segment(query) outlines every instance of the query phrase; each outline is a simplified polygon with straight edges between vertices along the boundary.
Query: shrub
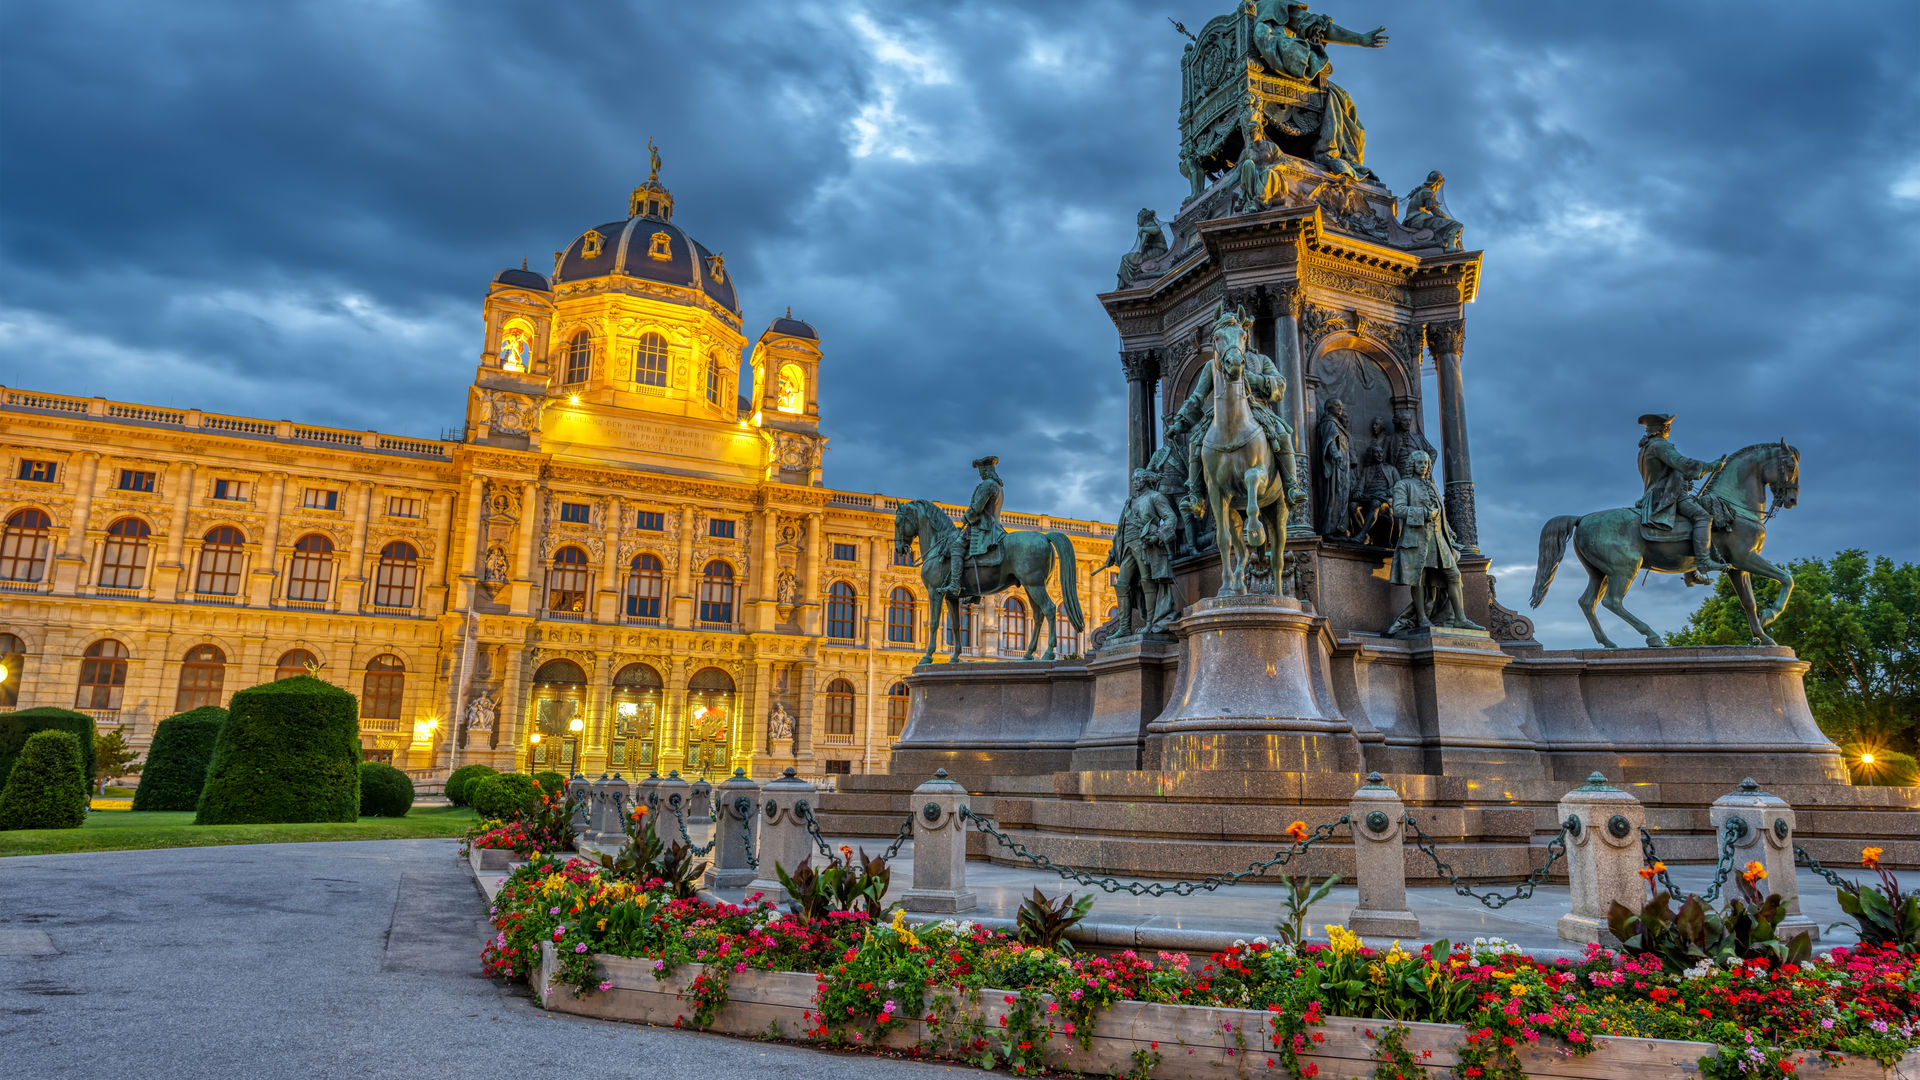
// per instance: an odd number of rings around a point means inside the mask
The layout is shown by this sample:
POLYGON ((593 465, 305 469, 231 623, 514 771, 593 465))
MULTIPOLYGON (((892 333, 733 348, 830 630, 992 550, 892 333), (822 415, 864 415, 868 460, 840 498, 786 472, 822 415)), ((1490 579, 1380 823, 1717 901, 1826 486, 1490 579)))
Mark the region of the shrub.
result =
POLYGON ((469 804, 483 819, 518 820, 530 814, 539 800, 532 777, 518 773, 502 773, 485 777, 471 784, 467 790, 469 804))
POLYGON ((542 791, 546 793, 564 792, 567 784, 567 777, 562 773, 551 771, 544 771, 533 774, 533 778, 540 786, 542 791))
POLYGON ((96 780, 95 743, 97 733, 93 719, 88 715, 70 710, 50 707, 38 707, 0 715, 0 784, 4 784, 13 765, 31 735, 42 730, 59 730, 71 732, 79 742, 83 770, 89 792, 96 780))
POLYGON ((216 741, 228 717, 228 710, 215 706, 206 706, 166 718, 157 727, 132 805, 135 811, 180 811, 197 809, 216 741))
POLYGON ((27 739, 0 794, 0 830, 23 829, 78 828, 83 824, 88 806, 88 783, 82 766, 81 743, 71 732, 50 729, 36 732, 27 739))
POLYGON ((478 779, 497 774, 497 770, 486 764, 469 764, 454 770, 449 776, 445 785, 445 793, 450 803, 456 806, 464 806, 469 805, 470 786, 478 779))
POLYGON ((307 674, 241 690, 230 701, 228 719, 217 740, 196 817, 196 824, 356 821, 358 816, 360 749, 356 699, 346 691, 307 674))
POLYGON ((412 781, 404 772, 385 762, 364 762, 359 766, 360 784, 360 812, 362 816, 389 817, 404 817, 412 805, 415 795, 412 781))

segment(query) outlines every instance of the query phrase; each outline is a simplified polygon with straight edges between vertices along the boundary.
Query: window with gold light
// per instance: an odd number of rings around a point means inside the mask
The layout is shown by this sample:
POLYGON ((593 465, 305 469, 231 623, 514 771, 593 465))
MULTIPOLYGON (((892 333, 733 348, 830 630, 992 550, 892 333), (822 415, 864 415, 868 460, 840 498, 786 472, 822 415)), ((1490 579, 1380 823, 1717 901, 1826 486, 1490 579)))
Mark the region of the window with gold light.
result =
POLYGON ((581 721, 585 703, 586 677, 583 669, 570 661, 556 658, 543 664, 535 671, 533 691, 533 726, 542 739, 530 748, 530 759, 535 766, 571 772, 576 761, 585 724, 577 731, 573 726, 576 721, 581 721))
POLYGON ((0 580, 37 582, 43 579, 49 553, 51 520, 45 512, 30 508, 18 511, 10 516, 0 534, 0 580))
POLYGON ((318 662, 314 654, 305 649, 294 649, 283 653, 277 662, 274 677, 276 681, 297 676, 312 674, 318 669, 318 662))
POLYGON ((896 738, 902 734, 908 718, 910 699, 909 687, 903 682, 896 682, 890 688, 887 696, 888 736, 896 738))
POLYGON ((194 592, 202 595, 217 596, 232 596, 238 594, 243 570, 245 536, 237 528, 230 526, 219 526, 205 534, 199 559, 194 592))
POLYGON ((633 373, 632 380, 637 386, 664 387, 668 384, 668 347, 665 338, 658 333, 649 332, 637 339, 633 346, 633 373))
POLYGON ((143 519, 126 517, 111 523, 103 545, 99 584, 102 588, 139 589, 144 583, 144 574, 149 558, 151 529, 143 519))
POLYGON ((381 654, 368 662, 363 683, 360 714, 363 719, 397 719, 401 717, 405 677, 405 664, 400 658, 392 654, 381 654))
POLYGON ((1001 651, 1006 652, 1015 652, 1022 651, 1026 648, 1029 635, 1029 621, 1027 606, 1020 599, 1008 597, 1002 604, 1001 617, 1001 651))
POLYGON ((688 682, 685 775, 711 777, 725 775, 729 770, 735 710, 735 685, 731 676, 719 668, 706 668, 696 672, 688 682))
POLYGON ((798 364, 785 364, 779 369, 776 407, 779 411, 796 414, 803 413, 805 409, 805 373, 798 364))
POLYGON ((188 651, 181 666, 174 711, 178 713, 206 706, 221 705, 226 657, 223 650, 212 644, 201 644, 188 651))
POLYGON ((322 534, 314 533, 301 537, 294 546, 294 553, 289 566, 287 600, 319 604, 328 600, 333 562, 334 544, 322 534))
POLYGON ((375 606, 409 609, 414 605, 419 563, 417 550, 410 544, 402 541, 394 541, 383 547, 377 568, 374 600, 375 606))
POLYGON ((589 566, 587 555, 579 547, 567 546, 556 552, 548 581, 548 611, 559 613, 584 613, 588 588, 589 566))
POLYGON ((125 645, 114 639, 104 639, 89 646, 83 655, 75 704, 77 709, 114 710, 120 708, 127 675, 129 653, 125 645))
POLYGON ((829 683, 824 698, 824 729, 827 736, 844 738, 852 736, 854 729, 854 689, 851 683, 844 679, 836 679, 829 683))
POLYGON ((646 663, 632 663, 622 668, 614 675, 611 705, 612 730, 608 746, 608 765, 615 768, 625 767, 634 768, 654 765, 658 724, 663 699, 664 683, 658 671, 646 663))

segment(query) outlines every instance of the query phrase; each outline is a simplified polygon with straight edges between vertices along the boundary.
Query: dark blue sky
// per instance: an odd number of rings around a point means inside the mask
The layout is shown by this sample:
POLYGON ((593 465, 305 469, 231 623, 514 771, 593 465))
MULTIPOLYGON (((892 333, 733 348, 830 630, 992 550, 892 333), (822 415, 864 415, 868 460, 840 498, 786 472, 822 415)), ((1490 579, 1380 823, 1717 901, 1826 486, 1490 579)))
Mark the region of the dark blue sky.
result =
MULTIPOLYGON (((538 269, 585 227, 620 215, 657 139, 681 224, 729 261, 755 333, 789 304, 822 331, 829 483, 842 488, 964 499, 975 453, 1000 453, 1012 508, 1111 517, 1122 492, 1123 394, 1115 334, 1097 304, 1143 205, 1171 218, 1186 187, 1176 168, 1179 46, 1167 15, 1198 28, 1228 1, 799 4, 9 3, 0 90, 0 383, 428 436, 459 424, 480 342, 480 301, 492 273, 525 257, 538 269)), ((1912 4, 1414 4, 1341 0, 1321 7, 1357 30, 1388 23, 1388 49, 1335 51, 1336 72, 1368 126, 1368 162, 1403 195, 1432 167, 1447 172, 1449 204, 1486 260, 1479 302, 1469 307, 1466 367, 1482 534, 1510 604, 1525 597, 1542 520, 1637 498, 1635 415, 1677 411, 1676 442, 1698 458, 1783 436, 1803 449, 1802 504, 1775 520, 1767 553, 1779 559, 1852 547, 1920 559, 1911 454, 1920 419, 1920 356, 1911 317, 1920 289, 1920 20, 1912 4)), ((1661 628, 1674 628, 1699 598, 1668 577, 1635 590, 1633 606, 1661 628)), ((1549 644, 1580 645, 1586 632, 1564 578, 1538 615, 1549 644)))

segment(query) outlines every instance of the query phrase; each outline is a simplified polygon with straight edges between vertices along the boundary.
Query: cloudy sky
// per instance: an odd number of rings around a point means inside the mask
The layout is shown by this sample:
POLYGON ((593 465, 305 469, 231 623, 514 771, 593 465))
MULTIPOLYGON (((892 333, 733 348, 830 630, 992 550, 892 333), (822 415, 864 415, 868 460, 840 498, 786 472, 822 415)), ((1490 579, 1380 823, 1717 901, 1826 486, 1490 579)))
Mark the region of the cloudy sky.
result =
MULTIPOLYGON (((0 383, 24 387, 430 436, 459 425, 480 342, 480 302, 491 274, 526 257, 537 270, 585 227, 619 217, 657 139, 681 224, 729 260, 754 332, 788 305, 822 330, 829 484, 847 489, 964 499, 975 453, 999 452, 1013 509, 1111 517, 1122 491, 1124 389, 1113 330, 1097 303, 1143 205, 1171 218, 1186 187, 1176 168, 1179 47, 1169 15, 1197 29, 1228 0, 803 3, 143 3, 6 1, 0 103, 0 383)), ((1920 425, 1920 354, 1911 319, 1920 284, 1920 23, 1911 4, 1450 4, 1336 0, 1321 8, 1357 30, 1388 23, 1387 50, 1337 50, 1335 65, 1368 127, 1368 162, 1402 194, 1432 167, 1447 172, 1449 203, 1487 259, 1465 358, 1482 536, 1511 605, 1525 598, 1542 520, 1633 501, 1638 413, 1677 411, 1676 442, 1698 458, 1785 436, 1804 451, 1802 503, 1776 520, 1767 554, 1779 559, 1852 547, 1920 559, 1911 445, 1920 425)), ((1699 597, 1666 577, 1635 590, 1632 605, 1659 627, 1676 627, 1699 597)), ((1537 614, 1549 645, 1585 641, 1566 577, 1537 614)))

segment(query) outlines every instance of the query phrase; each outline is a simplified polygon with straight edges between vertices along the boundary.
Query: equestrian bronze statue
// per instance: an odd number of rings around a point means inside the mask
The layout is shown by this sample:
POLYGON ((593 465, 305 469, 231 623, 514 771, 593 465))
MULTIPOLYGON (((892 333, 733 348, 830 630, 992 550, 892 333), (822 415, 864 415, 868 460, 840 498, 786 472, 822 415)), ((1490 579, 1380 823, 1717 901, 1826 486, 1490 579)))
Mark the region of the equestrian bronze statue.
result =
POLYGON ((1711 464, 1684 458, 1666 440, 1672 417, 1662 413, 1641 417, 1649 432, 1641 447, 1641 467, 1647 490, 1639 505, 1551 519, 1543 529, 1531 605, 1537 608, 1545 597, 1569 540, 1590 581, 1578 601, 1600 645, 1615 648, 1594 614, 1598 602, 1642 633, 1649 647, 1663 647, 1664 638, 1624 607, 1624 598, 1640 570, 1688 575, 1690 583, 1705 584, 1704 572, 1727 572, 1758 644, 1777 644, 1765 631, 1787 604, 1794 583, 1790 574, 1762 557, 1767 521, 1780 510, 1797 505, 1799 451, 1784 441, 1752 445, 1711 464), (1764 610, 1756 610, 1750 575, 1780 582, 1779 597, 1764 610), (1703 473, 1706 477, 1697 495, 1691 491, 1690 479, 1703 473))
POLYGON ((922 579, 930 599, 930 617, 924 663, 931 663, 945 613, 955 631, 949 661, 958 661, 961 644, 961 604, 1017 586, 1025 589, 1034 618, 1024 659, 1033 660, 1043 625, 1049 635, 1043 660, 1055 660, 1057 641, 1056 606, 1046 589, 1057 563, 1063 595, 1059 607, 1076 631, 1084 630, 1084 620, 1077 592, 1075 552, 1070 539, 1061 532, 1006 531, 998 525, 1002 486, 993 468, 998 458, 980 458, 974 463, 983 476, 965 518, 968 527, 958 528, 944 510, 926 499, 900 504, 895 517, 895 551, 905 557, 917 540, 922 579))

